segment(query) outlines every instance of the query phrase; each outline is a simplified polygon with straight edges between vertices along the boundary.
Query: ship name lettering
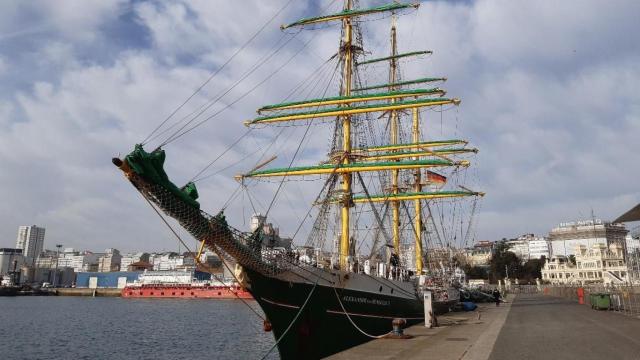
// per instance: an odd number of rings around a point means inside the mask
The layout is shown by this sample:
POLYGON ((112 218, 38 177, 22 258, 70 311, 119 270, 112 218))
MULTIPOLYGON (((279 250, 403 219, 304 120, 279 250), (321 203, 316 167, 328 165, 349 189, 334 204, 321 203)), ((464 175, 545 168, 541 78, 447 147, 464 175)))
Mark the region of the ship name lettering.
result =
POLYGON ((374 299, 363 297, 348 296, 344 296, 342 301, 365 304, 376 305, 387 306, 391 305, 389 300, 378 299, 374 299))

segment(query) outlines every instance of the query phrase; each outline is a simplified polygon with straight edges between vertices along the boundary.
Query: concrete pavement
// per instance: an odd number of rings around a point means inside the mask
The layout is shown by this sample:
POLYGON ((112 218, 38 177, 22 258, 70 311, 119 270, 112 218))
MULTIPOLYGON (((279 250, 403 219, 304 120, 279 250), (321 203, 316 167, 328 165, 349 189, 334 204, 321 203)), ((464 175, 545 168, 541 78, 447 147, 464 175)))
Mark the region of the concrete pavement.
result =
POLYGON ((497 308, 494 304, 479 304, 479 310, 472 312, 449 313, 438 317, 439 327, 427 330, 423 325, 417 325, 406 329, 405 333, 414 336, 414 338, 405 340, 379 339, 361 345, 327 358, 332 360, 361 359, 373 360, 392 359, 410 360, 417 359, 459 360, 486 360, 490 354, 494 343, 509 313, 510 303, 506 303, 497 308))
POLYGON ((431 330, 419 325, 406 329, 405 333, 413 335, 414 339, 402 340, 392 340, 386 339, 374 340, 330 357, 334 360, 354 359, 380 360, 385 359, 492 360, 535 359, 554 360, 574 359, 585 360, 613 360, 640 359, 640 320, 609 311, 597 311, 568 300, 539 294, 522 294, 508 297, 509 302, 498 307, 493 304, 480 304, 479 312, 453 313, 439 317, 440 327, 431 330))
POLYGON ((596 311, 585 305, 580 305, 569 300, 536 294, 522 294, 517 296, 506 322, 499 335, 489 359, 493 360, 532 359, 574 359, 587 360, 640 359, 640 320, 609 311, 596 311))

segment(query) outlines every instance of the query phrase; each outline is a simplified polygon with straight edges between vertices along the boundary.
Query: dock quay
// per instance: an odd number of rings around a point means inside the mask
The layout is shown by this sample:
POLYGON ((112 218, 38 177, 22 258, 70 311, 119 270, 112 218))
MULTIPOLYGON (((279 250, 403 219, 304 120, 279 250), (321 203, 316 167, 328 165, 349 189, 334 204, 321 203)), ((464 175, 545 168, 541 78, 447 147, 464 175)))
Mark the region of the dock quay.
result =
POLYGON ((98 288, 94 289, 88 288, 57 288, 53 290, 57 296, 84 296, 107 297, 117 297, 121 296, 122 289, 112 288, 98 288))
POLYGON ((557 359, 640 359, 640 339, 636 334, 640 333, 640 319, 617 312, 592 310, 589 305, 581 305, 569 299, 538 293, 509 294, 507 302, 498 307, 493 304, 480 304, 476 312, 450 313, 438 317, 439 326, 431 329, 418 325, 405 329, 405 333, 414 337, 406 340, 386 339, 377 339, 337 354, 328 358, 333 360, 348 359, 403 359, 476 360, 547 359, 551 357, 557 359))

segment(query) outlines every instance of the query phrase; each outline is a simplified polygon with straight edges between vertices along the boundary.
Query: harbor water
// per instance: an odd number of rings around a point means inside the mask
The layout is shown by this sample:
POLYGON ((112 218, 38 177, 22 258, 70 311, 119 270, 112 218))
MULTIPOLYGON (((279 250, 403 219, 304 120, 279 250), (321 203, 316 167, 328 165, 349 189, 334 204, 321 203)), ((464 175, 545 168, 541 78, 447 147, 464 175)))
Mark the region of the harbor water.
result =
MULTIPOLYGON (((261 359, 275 343, 272 333, 263 332, 261 320, 239 300, 190 300, 71 297, 5 297, 0 300, 0 358, 7 360, 20 359, 200 359, 261 359)), ((277 348, 267 359, 278 359, 277 348)), ((250 305, 259 310, 256 302, 250 301, 250 305)))

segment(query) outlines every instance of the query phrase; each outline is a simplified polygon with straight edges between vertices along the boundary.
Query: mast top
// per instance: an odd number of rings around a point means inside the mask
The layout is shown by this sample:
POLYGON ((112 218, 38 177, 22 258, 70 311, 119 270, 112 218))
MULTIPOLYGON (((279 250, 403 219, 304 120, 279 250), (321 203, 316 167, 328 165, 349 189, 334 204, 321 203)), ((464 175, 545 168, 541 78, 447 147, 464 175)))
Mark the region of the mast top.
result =
POLYGON ((321 16, 302 19, 290 24, 281 25, 281 30, 297 26, 301 26, 325 22, 340 20, 347 18, 355 17, 378 13, 392 11, 409 8, 418 8, 420 4, 418 3, 393 3, 385 5, 366 9, 347 9, 335 14, 321 16))

